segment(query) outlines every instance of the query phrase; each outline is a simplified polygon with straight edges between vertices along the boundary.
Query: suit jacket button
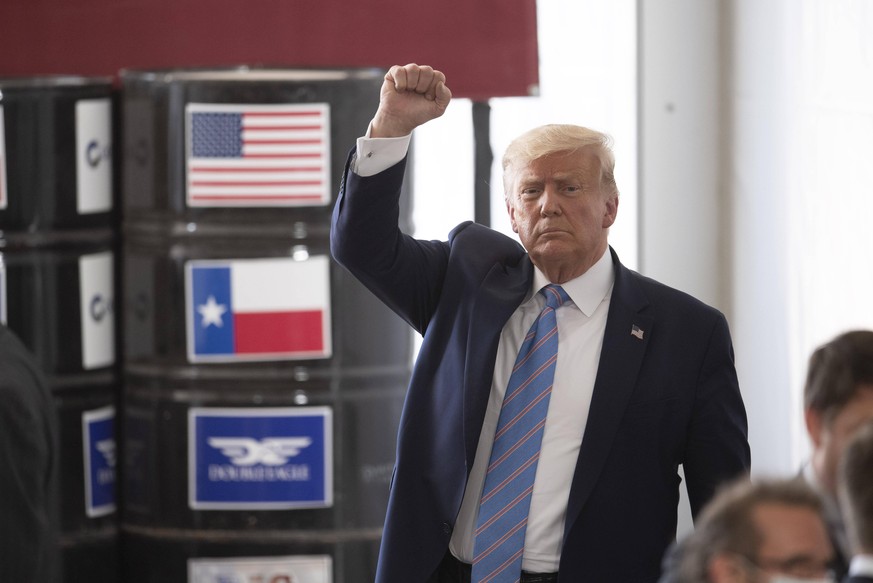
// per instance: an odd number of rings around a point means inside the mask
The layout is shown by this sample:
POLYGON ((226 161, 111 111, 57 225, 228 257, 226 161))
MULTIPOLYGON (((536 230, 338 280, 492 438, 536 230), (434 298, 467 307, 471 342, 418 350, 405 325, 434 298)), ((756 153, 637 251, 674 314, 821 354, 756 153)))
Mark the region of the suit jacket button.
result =
POLYGON ((451 534, 452 532, 452 527, 448 522, 444 522, 442 525, 442 529, 445 534, 451 534))

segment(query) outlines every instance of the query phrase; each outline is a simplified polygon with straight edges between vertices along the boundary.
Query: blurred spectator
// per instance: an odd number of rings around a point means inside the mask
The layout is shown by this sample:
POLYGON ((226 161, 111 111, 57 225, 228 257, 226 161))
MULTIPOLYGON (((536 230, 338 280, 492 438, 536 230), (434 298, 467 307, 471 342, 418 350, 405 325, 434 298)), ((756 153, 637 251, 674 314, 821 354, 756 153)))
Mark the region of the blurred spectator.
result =
POLYGON ((834 571, 841 579, 847 571, 850 552, 846 529, 840 513, 836 495, 837 470, 844 447, 856 430, 866 422, 873 419, 873 331, 859 330, 842 334, 817 349, 810 357, 804 396, 806 425, 812 446, 811 459, 803 471, 804 478, 819 492, 823 500, 825 521, 835 549, 834 571))
POLYGON ((55 406, 45 381, 32 355, 9 329, 0 324, 0 469, 0 581, 14 583, 22 582, 45 583, 56 581, 60 572, 58 540, 58 456, 58 432, 55 406))
POLYGON ((843 580, 847 583, 873 583, 873 422, 868 422, 862 428, 858 429, 844 451, 839 469, 839 498, 845 521, 852 554, 848 577, 843 580))
POLYGON ((684 541, 679 566, 679 581, 683 583, 832 583, 830 568, 833 552, 822 517, 820 499, 804 481, 795 478, 787 480, 738 481, 719 492, 704 510, 693 533, 684 541))

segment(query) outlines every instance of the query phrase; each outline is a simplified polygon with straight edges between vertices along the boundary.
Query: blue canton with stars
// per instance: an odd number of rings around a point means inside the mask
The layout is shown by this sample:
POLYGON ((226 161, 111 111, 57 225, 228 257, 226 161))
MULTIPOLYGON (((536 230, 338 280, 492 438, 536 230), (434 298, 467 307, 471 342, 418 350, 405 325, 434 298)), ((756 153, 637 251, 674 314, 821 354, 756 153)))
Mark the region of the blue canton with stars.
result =
POLYGON ((241 138, 242 126, 242 115, 237 113, 193 113, 192 118, 192 156, 202 158, 223 158, 242 157, 242 142, 241 138))

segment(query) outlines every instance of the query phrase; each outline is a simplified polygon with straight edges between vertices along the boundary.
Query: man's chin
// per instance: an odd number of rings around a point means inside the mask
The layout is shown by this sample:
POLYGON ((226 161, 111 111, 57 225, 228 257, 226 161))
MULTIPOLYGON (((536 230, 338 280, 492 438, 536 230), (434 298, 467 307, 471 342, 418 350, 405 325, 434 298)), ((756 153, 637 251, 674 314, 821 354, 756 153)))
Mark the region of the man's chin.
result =
POLYGON ((565 244, 558 240, 546 241, 541 240, 538 245, 529 252, 531 257, 536 265, 565 263, 569 260, 572 261, 576 255, 576 251, 572 246, 565 244))

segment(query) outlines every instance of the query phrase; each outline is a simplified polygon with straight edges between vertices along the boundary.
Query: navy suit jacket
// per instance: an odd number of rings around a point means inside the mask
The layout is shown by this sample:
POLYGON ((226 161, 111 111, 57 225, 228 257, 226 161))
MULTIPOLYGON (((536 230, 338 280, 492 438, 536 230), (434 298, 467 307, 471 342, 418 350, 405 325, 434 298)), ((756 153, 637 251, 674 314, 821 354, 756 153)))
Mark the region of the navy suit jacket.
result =
MULTIPOLYGON (((746 471, 750 464, 745 412, 737 382, 728 327, 722 314, 689 296, 624 268, 612 250, 615 280, 590 410, 568 502, 559 572, 560 581, 657 582, 662 554, 675 536, 679 495, 678 465, 683 463, 692 510, 696 514, 721 482, 746 471), (630 334, 634 325, 643 331, 643 339, 630 334)), ((376 579, 385 583, 425 583, 446 551, 473 461, 488 399, 499 338, 503 326, 532 288, 533 266, 524 249, 512 239, 475 223, 465 222, 454 229, 446 242, 414 240, 398 230, 400 192, 406 160, 377 175, 364 178, 346 170, 332 219, 331 246, 334 257, 424 337, 409 386, 398 434, 397 454, 376 579)))

